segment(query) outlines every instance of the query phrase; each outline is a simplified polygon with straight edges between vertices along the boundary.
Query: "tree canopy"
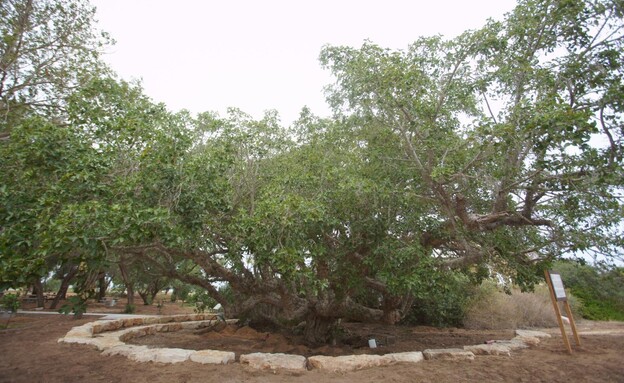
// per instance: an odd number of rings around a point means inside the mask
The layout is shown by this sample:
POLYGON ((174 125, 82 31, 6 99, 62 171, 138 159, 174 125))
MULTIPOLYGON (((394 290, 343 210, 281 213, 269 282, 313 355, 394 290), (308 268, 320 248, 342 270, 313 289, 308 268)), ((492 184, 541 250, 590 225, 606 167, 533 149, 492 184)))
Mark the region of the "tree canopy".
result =
MULTIPOLYGON (((527 289, 542 278, 542 269, 561 256, 586 253, 616 259, 623 249, 622 225, 623 63, 623 5, 618 1, 524 0, 502 21, 489 21, 484 27, 449 40, 439 36, 419 38, 405 50, 391 51, 366 41, 360 48, 327 46, 321 50, 320 62, 337 80, 327 88, 328 101, 335 111, 331 118, 320 118, 305 108, 292 127, 281 127, 277 113, 269 110, 259 121, 234 108, 226 115, 173 113, 145 96, 139 84, 123 82, 104 70, 93 70, 83 76, 81 66, 66 68, 77 87, 65 87, 55 93, 62 115, 38 106, 35 96, 7 96, 2 100, 28 105, 28 114, 9 109, 4 120, 11 138, 0 143, 1 172, 0 197, 0 285, 22 284, 25 276, 41 276, 60 262, 71 262, 96 271, 108 264, 145 265, 151 275, 160 275, 200 286, 226 309, 226 314, 293 327, 305 321, 304 335, 311 342, 327 341, 333 325, 341 318, 396 323, 432 289, 443 289, 448 278, 461 273, 475 283, 496 272, 508 276, 527 289)), ((9 2, 14 21, 2 31, 18 30, 21 7, 52 7, 51 2, 9 2)), ((86 36, 81 45, 97 59, 93 28, 87 23, 77 36, 86 36)), ((81 9, 87 20, 91 11, 70 0, 52 9, 81 9)), ((28 69, 15 69, 21 79, 28 69)))
POLYGON ((92 77, 105 68, 99 60, 100 49, 111 42, 107 34, 96 30, 93 18, 96 10, 85 0, 68 0, 52 1, 30 0, 3 0, 0 4, 0 82, 0 139, 5 139, 9 136, 11 127, 26 113, 36 113, 59 117, 63 113, 66 97, 79 87, 82 82, 92 77))

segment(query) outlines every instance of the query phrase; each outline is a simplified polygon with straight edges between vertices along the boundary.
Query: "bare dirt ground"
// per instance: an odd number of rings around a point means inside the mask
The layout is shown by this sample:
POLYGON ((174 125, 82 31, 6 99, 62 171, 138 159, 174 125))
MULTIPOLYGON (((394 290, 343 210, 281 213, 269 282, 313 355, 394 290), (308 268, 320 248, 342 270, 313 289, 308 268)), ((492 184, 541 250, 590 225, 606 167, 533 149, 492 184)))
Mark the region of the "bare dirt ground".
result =
MULTIPOLYGON (((323 381, 356 383, 369 382, 479 382, 487 381, 528 382, 624 382, 624 322, 596 322, 582 321, 578 323, 582 343, 570 356, 565 349, 558 328, 546 329, 554 336, 529 349, 513 352, 511 357, 479 356, 474 360, 457 362, 427 361, 414 365, 401 364, 340 374, 320 372, 254 371, 237 363, 225 366, 202 365, 190 362, 168 365, 133 362, 121 356, 106 357, 88 346, 56 343, 70 328, 97 319, 89 316, 79 320, 59 315, 39 315, 23 314, 13 318, 8 329, 0 330, 0 382, 183 382, 288 382, 317 383, 323 381)), ((378 334, 385 332, 387 336, 397 336, 394 346, 399 348, 404 346, 401 339, 411 333, 420 344, 419 348, 450 347, 457 343, 478 341, 505 334, 454 329, 411 328, 401 327, 394 329, 360 326, 359 332, 363 335, 378 334)), ((162 309, 163 314, 187 313, 189 308, 173 304, 162 309)), ((157 308, 137 306, 139 313, 156 313, 157 308)), ((102 307, 102 310, 119 313, 123 306, 115 308, 102 307)), ((378 349, 382 353, 389 352, 389 345, 378 349)))
POLYGON ((181 348, 194 350, 215 349, 235 352, 237 361, 241 354, 256 352, 297 354, 305 356, 321 355, 334 356, 356 354, 382 354, 413 351, 431 348, 451 348, 484 343, 489 340, 507 340, 515 336, 514 331, 481 331, 457 329, 439 329, 421 326, 417 327, 371 325, 359 323, 345 323, 339 340, 332 345, 325 345, 318 347, 308 347, 300 336, 293 336, 293 334, 257 331, 247 326, 230 325, 221 331, 185 330, 169 333, 160 333, 131 339, 130 343, 155 347, 181 348), (375 339, 376 348, 369 348, 368 339, 375 339))

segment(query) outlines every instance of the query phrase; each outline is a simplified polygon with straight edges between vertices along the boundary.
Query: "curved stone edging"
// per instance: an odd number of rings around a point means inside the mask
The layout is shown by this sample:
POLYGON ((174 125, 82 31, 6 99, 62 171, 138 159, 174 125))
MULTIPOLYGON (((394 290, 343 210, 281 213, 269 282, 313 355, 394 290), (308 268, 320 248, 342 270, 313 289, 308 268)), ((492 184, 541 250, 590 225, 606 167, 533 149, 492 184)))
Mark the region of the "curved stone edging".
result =
POLYGON ((163 332, 177 331, 183 329, 193 329, 218 320, 216 315, 210 314, 193 314, 159 317, 142 317, 91 322, 74 328, 67 333, 65 337, 58 340, 59 343, 74 343, 91 345, 101 351, 106 355, 121 355, 138 362, 177 363, 189 360, 197 363, 210 364, 226 364, 234 361, 236 355, 232 352, 213 350, 188 350, 176 348, 149 348, 145 346, 132 345, 124 343, 132 338, 163 332))
MULTIPOLYGON (((103 352, 103 355, 121 355, 138 362, 175 363, 189 361, 205 364, 227 364, 235 361, 235 353, 217 350, 189 350, 177 348, 149 348, 145 346, 125 344, 127 340, 136 337, 184 329, 195 329, 219 319, 214 314, 192 314, 157 317, 150 316, 92 322, 72 328, 64 337, 58 340, 59 343, 73 343, 90 345, 103 352)), ((313 356, 308 358, 298 355, 275 353, 254 353, 240 355, 240 363, 254 369, 269 370, 283 369, 294 370, 318 369, 335 372, 352 371, 371 367, 386 366, 398 363, 418 363, 424 360, 472 360, 477 355, 499 355, 510 356, 511 351, 525 348, 539 343, 540 339, 551 337, 547 333, 528 330, 516 330, 516 337, 510 340, 498 340, 488 344, 466 346, 462 349, 432 349, 421 351, 374 355, 368 354, 331 357, 327 356, 313 356)))

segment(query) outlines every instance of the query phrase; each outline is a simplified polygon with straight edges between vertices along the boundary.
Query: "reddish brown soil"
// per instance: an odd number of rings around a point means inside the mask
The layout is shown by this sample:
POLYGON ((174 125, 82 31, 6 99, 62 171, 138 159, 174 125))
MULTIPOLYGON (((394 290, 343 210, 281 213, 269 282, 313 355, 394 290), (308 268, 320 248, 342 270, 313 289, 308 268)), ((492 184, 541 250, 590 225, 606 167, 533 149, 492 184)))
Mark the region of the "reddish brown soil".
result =
POLYGON ((466 345, 482 344, 488 340, 501 339, 511 339, 514 335, 514 331, 483 331, 456 329, 438 329, 427 327, 386 326, 355 323, 343 324, 341 339, 336 344, 317 347, 308 347, 301 337, 285 333, 259 332, 247 326, 241 327, 232 324, 221 331, 184 330, 173 333, 161 333, 133 339, 129 343, 159 347, 181 348, 194 350, 215 349, 236 352, 237 359, 242 354, 253 352, 282 353, 297 354, 306 356, 319 355, 333 356, 355 354, 382 354, 412 351, 420 351, 430 348, 445 348, 462 347, 466 345), (376 340, 377 348, 371 349, 367 341, 372 338, 376 340))
MULTIPOLYGON (((404 364, 340 374, 320 372, 315 370, 306 372, 266 371, 254 371, 237 363, 225 366, 202 365, 191 362, 168 365, 133 362, 121 356, 105 357, 96 350, 84 345, 61 344, 57 342, 70 328, 94 320, 94 316, 79 320, 59 315, 24 315, 13 318, 11 327, 0 331, 0 382, 130 382, 134 383, 185 382, 288 382, 315 383, 327 381, 351 383, 382 382, 564 382, 624 382, 624 322, 579 322, 582 344, 570 356, 565 350, 558 329, 549 329, 554 337, 526 350, 513 352, 511 357, 482 356, 472 361, 449 362, 428 361, 413 365, 404 364)), ((451 334, 462 334, 461 330, 454 331, 416 328, 425 339, 443 338, 451 334)), ((424 342, 420 348, 430 347, 424 342)), ((485 337, 489 337, 489 333, 483 333, 485 337)))

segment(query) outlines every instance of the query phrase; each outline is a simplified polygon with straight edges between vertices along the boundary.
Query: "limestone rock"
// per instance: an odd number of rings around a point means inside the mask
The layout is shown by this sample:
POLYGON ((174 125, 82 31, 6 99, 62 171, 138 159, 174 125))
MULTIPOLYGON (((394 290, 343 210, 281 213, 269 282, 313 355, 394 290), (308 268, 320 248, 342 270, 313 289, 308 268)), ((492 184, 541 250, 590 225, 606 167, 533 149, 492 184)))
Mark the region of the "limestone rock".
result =
POLYGON ((151 362, 171 364, 183 362, 189 359, 190 355, 195 351, 176 348, 157 348, 155 349, 137 350, 129 355, 129 359, 139 362, 146 362, 153 361, 151 362))
POLYGON ((101 355, 109 356, 118 355, 126 357, 130 357, 130 355, 148 350, 148 346, 131 345, 126 344, 110 348, 103 351, 101 355))
POLYGON ((515 338, 511 340, 500 341, 496 341, 496 344, 505 345, 503 346, 509 347, 510 351, 515 351, 521 349, 525 349, 529 347, 525 342, 520 339, 516 337, 517 338, 515 338))
POLYGON ((91 327, 86 328, 82 326, 78 326, 80 327, 75 327, 70 330, 66 335, 66 337, 71 337, 69 338, 76 337, 92 337, 93 333, 91 327))
POLYGON ((58 343, 66 343, 85 344, 91 344, 91 337, 73 337, 67 336, 58 340, 58 343))
POLYGON ((424 357, 422 352, 418 351, 419 352, 406 352, 386 354, 382 356, 382 360, 384 361, 388 360, 390 363, 388 364, 401 363, 417 363, 423 361, 424 357))
POLYGON ((118 330, 122 327, 123 323, 122 321, 118 320, 103 320, 96 322, 93 326, 93 334, 96 334, 109 331, 114 331, 118 330))
POLYGON ((181 330, 183 327, 181 323, 177 322, 173 323, 169 323, 167 326, 166 324, 166 330, 162 330, 165 331, 172 332, 181 330))
POLYGON ((190 321, 186 322, 181 322, 180 324, 182 327, 182 329, 196 329, 200 327, 200 325, 204 322, 200 321, 190 321))
POLYGON ((476 345, 464 346, 464 350, 469 351, 476 355, 497 355, 510 356, 511 349, 508 345, 499 343, 494 343, 490 344, 484 344, 476 345))
POLYGON ((143 320, 143 324, 146 325, 152 325, 160 323, 160 318, 158 317, 152 316, 150 317, 145 317, 143 320))
POLYGON ((131 328, 129 329, 123 330, 116 333, 114 334, 118 334, 121 341, 126 342, 134 338, 144 336, 148 333, 146 328, 131 328))
POLYGON ((144 327, 139 327, 131 329, 127 334, 131 334, 131 338, 143 337, 144 336, 148 335, 150 332, 150 328, 151 327, 148 326, 144 327))
POLYGON ((251 354, 240 355, 240 363, 248 365, 253 368, 264 370, 286 369, 291 370, 306 370, 306 358, 299 355, 292 355, 280 353, 251 353, 251 354))
POLYGON ((539 331, 529 330, 523 330, 519 329, 515 331, 515 332, 517 336, 524 337, 546 338, 551 338, 551 335, 547 333, 539 331))
POLYGON ((517 336, 513 338, 512 337, 512 341, 519 341, 524 343, 528 345, 532 345, 534 346, 540 343, 540 339, 536 337, 526 336, 517 336))
POLYGON ((308 361, 311 367, 316 369, 334 372, 338 372, 351 371, 373 367, 380 366, 383 364, 387 365, 392 363, 389 357, 385 359, 379 355, 370 355, 364 354, 362 355, 347 355, 335 357, 325 356, 313 356, 308 358, 308 361))
POLYGON ((123 327, 128 327, 139 326, 143 324, 144 318, 142 317, 133 317, 135 318, 131 318, 123 319, 123 327))
POLYGON ((190 360, 197 363, 206 364, 227 364, 235 360, 235 352, 230 352, 214 350, 201 350, 193 352, 190 356, 190 360))
POLYGON ((428 349, 423 351, 423 355, 426 360, 448 360, 452 361, 459 360, 474 360, 474 355, 472 352, 457 348, 451 348, 449 349, 428 349))
POLYGON ((91 338, 89 344, 95 346, 98 350, 102 351, 114 347, 124 345, 125 343, 119 340, 119 338, 115 336, 103 336, 91 338))

